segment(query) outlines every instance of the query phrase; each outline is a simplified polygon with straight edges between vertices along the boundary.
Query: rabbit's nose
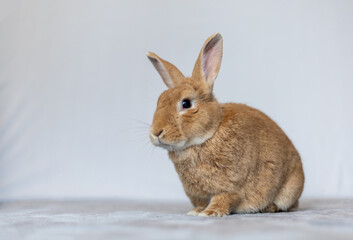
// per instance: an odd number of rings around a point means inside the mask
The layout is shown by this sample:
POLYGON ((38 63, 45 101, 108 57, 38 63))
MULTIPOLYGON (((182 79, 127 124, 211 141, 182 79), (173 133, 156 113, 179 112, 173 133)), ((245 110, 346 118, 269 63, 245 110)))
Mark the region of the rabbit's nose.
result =
POLYGON ((154 135, 156 137, 160 137, 164 131, 163 129, 161 130, 157 130, 155 131, 151 130, 152 135, 154 135))
POLYGON ((164 130, 162 130, 164 129, 160 130, 158 134, 156 136, 158 137, 162 135, 160 134, 162 134, 164 130))

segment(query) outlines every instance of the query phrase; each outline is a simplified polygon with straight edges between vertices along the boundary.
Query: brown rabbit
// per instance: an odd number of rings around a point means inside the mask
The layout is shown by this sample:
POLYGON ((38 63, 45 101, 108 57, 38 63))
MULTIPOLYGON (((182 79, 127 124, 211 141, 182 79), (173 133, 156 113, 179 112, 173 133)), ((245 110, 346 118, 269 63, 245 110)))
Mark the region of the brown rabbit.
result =
POLYGON ((163 92, 159 97, 150 132, 150 139, 154 145, 167 149, 170 157, 181 180, 185 191, 195 208, 187 214, 202 216, 224 216, 233 213, 248 213, 286 211, 296 208, 304 186, 304 176, 300 156, 290 140, 277 124, 263 113, 258 110, 242 104, 231 103, 219 104, 212 92, 213 85, 219 71, 222 57, 223 45, 222 35, 215 33, 206 40, 197 60, 191 77, 185 77, 175 66, 152 53, 146 54, 169 89, 163 92))

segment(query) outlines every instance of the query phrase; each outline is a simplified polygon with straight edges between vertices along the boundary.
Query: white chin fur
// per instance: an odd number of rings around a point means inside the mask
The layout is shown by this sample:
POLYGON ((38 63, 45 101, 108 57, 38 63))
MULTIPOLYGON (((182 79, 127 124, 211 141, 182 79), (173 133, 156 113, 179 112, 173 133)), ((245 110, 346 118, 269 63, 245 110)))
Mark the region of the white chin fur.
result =
POLYGON ((158 142, 158 138, 154 137, 151 138, 152 142, 154 145, 165 149, 169 151, 178 151, 183 150, 186 148, 191 147, 189 146, 199 145, 203 143, 211 137, 212 137, 212 134, 207 134, 207 135, 200 137, 196 137, 190 140, 191 141, 186 141, 184 140, 177 143, 170 144, 166 144, 159 141, 158 142))
POLYGON ((208 139, 212 137, 212 133, 210 133, 201 137, 196 137, 194 138, 186 144, 185 143, 185 148, 188 147, 196 145, 199 145, 203 143, 208 140, 208 139))
POLYGON ((185 145, 186 141, 181 141, 177 143, 169 144, 167 144, 161 143, 157 141, 153 141, 152 143, 156 146, 163 148, 169 151, 176 151, 181 150, 185 148, 185 145))
POLYGON ((202 137, 196 137, 189 141, 182 141, 176 144, 170 145, 160 146, 170 151, 178 151, 183 150, 189 147, 202 144, 203 143, 208 140, 208 139, 212 137, 212 134, 209 134, 202 137))

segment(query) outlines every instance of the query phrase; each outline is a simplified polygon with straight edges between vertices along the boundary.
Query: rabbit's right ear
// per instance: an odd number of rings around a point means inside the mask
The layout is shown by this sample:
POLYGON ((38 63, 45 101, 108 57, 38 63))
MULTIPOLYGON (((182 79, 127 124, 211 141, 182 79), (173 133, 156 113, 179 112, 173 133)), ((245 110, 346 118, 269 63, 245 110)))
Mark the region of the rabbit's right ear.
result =
POLYGON ((184 78, 185 78, 183 74, 172 64, 162 59, 155 54, 151 52, 147 52, 147 56, 154 66, 160 75, 164 82, 168 88, 172 88, 181 83, 184 78))
POLYGON ((212 92, 214 82, 217 76, 220 69, 222 59, 223 47, 223 41, 222 37, 219 33, 215 33, 207 39, 202 48, 198 58, 195 64, 192 76, 197 79, 205 82, 211 92, 212 92))

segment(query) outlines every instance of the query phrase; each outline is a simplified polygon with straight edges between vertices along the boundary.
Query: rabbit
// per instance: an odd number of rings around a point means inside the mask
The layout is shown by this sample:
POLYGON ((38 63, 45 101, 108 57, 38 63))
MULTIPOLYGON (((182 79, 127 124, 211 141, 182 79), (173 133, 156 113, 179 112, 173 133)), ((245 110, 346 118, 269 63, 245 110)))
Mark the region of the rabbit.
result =
POLYGON ((213 86, 221 65, 223 50, 223 37, 218 33, 214 33, 204 43, 194 67, 191 77, 186 77, 172 64, 164 60, 152 52, 148 52, 147 56, 158 72, 168 89, 160 95, 150 129, 149 137, 153 145, 166 149, 182 183, 184 190, 195 208, 186 214, 197 216, 214 216, 221 217, 236 213, 269 213, 296 209, 304 186, 304 174, 300 156, 293 144, 280 127, 266 115, 258 110, 243 104, 233 103, 219 103, 213 95, 213 86))

